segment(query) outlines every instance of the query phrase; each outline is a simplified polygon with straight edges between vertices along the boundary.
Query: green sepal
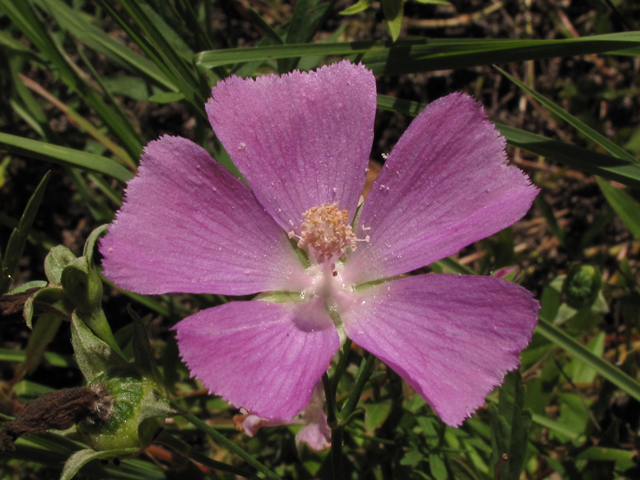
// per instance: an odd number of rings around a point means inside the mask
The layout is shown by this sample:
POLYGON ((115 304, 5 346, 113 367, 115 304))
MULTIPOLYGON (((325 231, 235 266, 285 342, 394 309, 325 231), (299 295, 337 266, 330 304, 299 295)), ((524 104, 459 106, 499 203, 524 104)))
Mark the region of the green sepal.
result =
POLYGON ((52 248, 46 257, 44 263, 45 273, 51 286, 60 286, 62 285, 61 281, 62 273, 65 268, 76 260, 76 256, 66 247, 62 245, 57 246, 52 248))
POLYGON ((61 279, 62 285, 71 302, 76 306, 75 314, 101 339, 107 343, 113 350, 124 356, 114 337, 106 317, 102 309, 102 297, 103 287, 99 273, 89 264, 85 261, 85 257, 80 257, 63 269, 61 279))
POLYGON ((23 316, 29 328, 33 328, 32 325, 34 315, 45 313, 48 314, 54 314, 68 321, 69 321, 75 307, 68 297, 66 293, 62 288, 56 287, 47 287, 39 290, 26 300, 23 310, 23 316))
POLYGON ((25 292, 28 290, 35 288, 43 288, 47 286, 47 282, 42 280, 34 280, 23 284, 15 288, 5 295, 12 295, 25 292))
POLYGON ((61 285, 67 293, 79 312, 78 313, 84 315, 92 312, 93 310, 101 308, 102 300, 102 282, 98 273, 93 269, 88 266, 84 257, 79 257, 62 269, 61 277, 61 285))
POLYGON ((344 16, 353 15, 359 13, 365 10, 370 7, 374 0, 359 0, 358 2, 338 13, 341 15, 346 15, 344 16))
POLYGON ((107 224, 100 226, 93 230, 87 239, 84 246, 83 252, 83 256, 86 260, 88 266, 91 266, 95 249, 95 246, 99 238, 106 232, 108 228, 107 224))
POLYGON ((119 449, 98 452, 91 449, 80 450, 71 455, 65 463, 63 470, 60 477, 60 480, 71 480, 80 470, 86 464, 93 460, 109 460, 109 459, 126 457, 137 453, 139 449, 131 448, 125 448, 119 449))
POLYGON ((598 297, 602 288, 603 284, 602 276, 594 266, 590 265, 574 265, 567 274, 562 286, 562 292, 565 297, 567 305, 577 310, 581 308, 593 305, 598 297))
POLYGON ((531 411, 523 409, 524 403, 525 391, 519 369, 508 373, 500 390, 498 407, 494 404, 489 405, 492 448, 493 452, 494 478, 501 480, 518 480, 522 471, 528 444, 528 432, 531 424, 532 416, 531 411))
POLYGON ((102 424, 83 421, 78 424, 78 432, 84 442, 96 451, 103 451, 124 448, 135 448, 139 451, 147 448, 163 427, 165 417, 176 414, 171 408, 169 402, 158 390, 158 384, 154 379, 138 375, 134 364, 127 364, 123 367, 117 367, 111 368, 94 379, 94 384, 100 384, 114 398, 109 418, 102 424))
POLYGON ((72 344, 75 352, 75 357, 79 367, 88 383, 92 384, 110 368, 126 368, 128 364, 119 353, 115 351, 104 341, 97 337, 91 329, 74 313, 72 316, 71 325, 72 344))

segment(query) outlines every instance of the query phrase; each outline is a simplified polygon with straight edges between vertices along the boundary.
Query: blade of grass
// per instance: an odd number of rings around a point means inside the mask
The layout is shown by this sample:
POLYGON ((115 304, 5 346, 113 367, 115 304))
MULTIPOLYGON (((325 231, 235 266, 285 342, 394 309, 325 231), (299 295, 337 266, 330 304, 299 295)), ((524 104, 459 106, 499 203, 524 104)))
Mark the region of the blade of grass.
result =
MULTIPOLYGON (((581 171, 611 179, 632 187, 640 188, 640 165, 586 149, 531 133, 501 124, 495 124, 511 145, 561 163, 581 171)), ((418 114, 426 105, 399 99, 384 95, 378 95, 378 108, 398 112, 414 116, 418 114)))
POLYGON ((185 97, 195 108, 203 120, 207 120, 204 111, 204 102, 209 93, 204 93, 203 86, 196 74, 196 70, 189 67, 183 58, 149 17, 139 3, 134 0, 119 0, 119 4, 147 37, 144 38, 134 33, 122 16, 115 11, 111 0, 98 0, 99 4, 105 7, 109 12, 136 42, 144 48, 147 54, 151 54, 152 60, 161 68, 167 69, 176 84, 185 97))
POLYGON ((33 223, 35 216, 43 198, 45 190, 51 174, 50 170, 45 175, 32 195, 17 226, 13 231, 9 239, 2 263, 2 269, 0 279, 0 295, 7 292, 12 279, 12 275, 15 270, 22 255, 30 229, 33 223))
MULTIPOLYGON (((52 248, 59 244, 43 233, 35 230, 31 229, 27 239, 31 244, 39 246, 44 250, 48 252, 52 248)), ((19 221, 13 218, 2 212, 0 212, 0 225, 1 225, 7 228, 17 228, 19 221)))
POLYGON ((631 196, 621 189, 617 189, 601 178, 597 178, 598 184, 607 201, 620 217, 636 238, 640 242, 640 204, 634 200, 631 196))
MULTIPOLYGON (((307 43, 312 24, 313 13, 318 6, 318 0, 296 0, 291 19, 289 22, 289 29, 286 38, 285 44, 300 44, 307 43)), ((299 57, 295 58, 283 58, 278 60, 278 72, 282 74, 295 69, 299 61, 299 57)))
POLYGON ((213 440, 215 442, 222 445, 231 452, 239 456, 257 470, 268 478, 274 480, 282 480, 280 477, 235 444, 228 439, 222 434, 212 427, 209 426, 194 415, 189 413, 183 413, 182 416, 196 427, 210 436, 213 440))
POLYGON ((284 44, 283 40, 280 36, 262 16, 254 9, 248 6, 247 12, 249 16, 249 20, 260 30, 265 37, 270 39, 275 45, 282 45, 284 44))
POLYGON ((197 54, 195 60, 199 66, 208 68, 235 63, 271 58, 275 59, 307 56, 356 55, 377 75, 394 75, 448 69, 464 68, 481 65, 548 58, 611 52, 640 46, 640 32, 626 32, 621 33, 557 40, 454 39, 435 39, 401 40, 395 43, 385 42, 354 42, 322 44, 275 45, 264 47, 240 48, 218 51, 208 51, 197 54))
POLYGON ((546 320, 540 317, 535 331, 549 340, 567 352, 574 358, 584 363, 596 371, 604 378, 609 381, 634 398, 640 401, 640 383, 630 376, 601 358, 595 355, 584 346, 555 326, 546 320))
POLYGON ((585 137, 599 145, 617 158, 633 163, 638 163, 638 159, 617 145, 558 106, 517 79, 498 67, 494 66, 500 73, 540 103, 545 106, 557 116, 571 125, 585 137))
POLYGON ((133 174, 118 163, 110 159, 96 155, 81 151, 24 138, 0 132, 0 151, 3 150, 13 155, 22 155, 27 157, 50 162, 67 166, 76 167, 87 171, 106 174, 120 181, 125 182, 133 178, 133 174))
POLYGON ((58 43, 55 36, 51 35, 36 15, 31 4, 28 0, 17 2, 10 0, 0 0, 0 8, 19 29, 23 31, 39 50, 44 58, 51 62, 53 69, 57 71, 62 81, 73 91, 78 93, 89 106, 93 108, 111 130, 121 141, 133 158, 137 158, 141 153, 142 147, 134 133, 135 129, 130 123, 111 110, 102 98, 101 94, 86 82, 83 74, 71 60, 58 43))
POLYGON ((59 109, 67 117, 71 124, 83 130, 110 151, 126 165, 135 170, 136 165, 126 151, 117 145, 97 128, 74 110, 74 109, 60 101, 53 95, 37 83, 24 75, 20 74, 19 77, 23 84, 33 91, 37 93, 59 109))
POLYGON ((84 15, 70 7, 60 0, 32 0, 39 6, 49 13, 61 27, 69 32, 84 44, 93 49, 103 54, 108 58, 131 71, 136 72, 159 86, 177 92, 177 88, 152 61, 137 53, 108 35, 99 28, 86 20, 84 15))
MULTIPOLYGON (((44 360, 50 365, 55 367, 76 368, 77 366, 72 356, 70 355, 62 355, 52 352, 44 352, 44 360)), ((11 362, 24 362, 27 358, 25 350, 16 350, 4 348, 0 348, 0 361, 11 362)))

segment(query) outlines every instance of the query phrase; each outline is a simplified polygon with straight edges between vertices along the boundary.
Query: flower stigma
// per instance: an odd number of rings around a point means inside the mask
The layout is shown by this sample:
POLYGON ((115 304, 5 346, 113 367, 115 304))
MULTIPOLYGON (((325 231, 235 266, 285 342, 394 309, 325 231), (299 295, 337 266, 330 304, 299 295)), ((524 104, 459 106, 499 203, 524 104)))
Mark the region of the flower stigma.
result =
POLYGON ((297 247, 305 250, 318 266, 327 262, 333 262, 346 255, 348 248, 352 251, 356 249, 356 236, 348 222, 348 210, 338 210, 338 202, 330 204, 323 204, 309 209, 302 214, 304 220, 301 226, 301 234, 297 235, 294 231, 288 233, 289 238, 298 238, 297 247))

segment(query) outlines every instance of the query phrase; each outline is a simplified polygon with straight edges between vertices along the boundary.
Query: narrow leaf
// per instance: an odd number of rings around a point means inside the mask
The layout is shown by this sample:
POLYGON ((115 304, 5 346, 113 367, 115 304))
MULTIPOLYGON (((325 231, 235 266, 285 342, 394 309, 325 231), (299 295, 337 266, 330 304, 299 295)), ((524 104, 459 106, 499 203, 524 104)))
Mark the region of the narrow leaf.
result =
POLYGON ((15 270, 21 257, 28 237, 29 231, 33 223, 35 216, 43 198, 45 190, 51 174, 51 172, 47 172, 34 192, 29 201, 26 207, 17 227, 13 231, 10 237, 2 264, 2 269, 0 272, 0 295, 6 293, 11 282, 11 276, 15 270))
POLYGON ((603 377, 640 402, 640 383, 622 371, 601 358, 595 355, 584 346, 555 326, 546 320, 540 317, 535 331, 566 351, 575 358, 580 360, 592 368, 603 377))
POLYGON ((636 239, 640 240, 640 204, 633 199, 630 195, 623 190, 616 188, 601 178, 597 178, 598 184, 601 190, 608 202, 630 230, 636 239))
POLYGON ((80 450, 74 453, 66 462, 60 477, 60 480, 71 480, 80 470, 86 464, 93 460, 108 459, 128 456, 137 453, 138 449, 134 448, 129 448, 123 449, 97 452, 91 449, 80 450))
MULTIPOLYGON (((559 141, 551 139, 502 124, 495 124, 511 145, 561 163, 575 169, 617 181, 626 185, 640 188, 640 165, 559 141)), ((384 95, 378 95, 378 107, 387 110, 403 113, 415 116, 426 106, 418 102, 407 101, 384 95)))
POLYGON ((47 143, 28 139, 4 133, 0 133, 0 148, 13 155, 22 155, 27 157, 46 161, 71 167, 77 167, 83 170, 105 174, 124 182, 132 179, 134 174, 118 163, 110 159, 93 154, 47 143))
POLYGON ((494 67, 512 82, 527 93, 537 101, 545 106, 557 116, 571 125, 585 137, 596 143, 605 149, 614 156, 632 163, 638 163, 636 157, 630 154, 614 143, 558 106, 554 103, 504 71, 498 67, 494 67))
POLYGON ((374 0, 360 0, 351 6, 340 12, 340 14, 345 16, 352 15, 359 13, 365 10, 370 7, 374 0))

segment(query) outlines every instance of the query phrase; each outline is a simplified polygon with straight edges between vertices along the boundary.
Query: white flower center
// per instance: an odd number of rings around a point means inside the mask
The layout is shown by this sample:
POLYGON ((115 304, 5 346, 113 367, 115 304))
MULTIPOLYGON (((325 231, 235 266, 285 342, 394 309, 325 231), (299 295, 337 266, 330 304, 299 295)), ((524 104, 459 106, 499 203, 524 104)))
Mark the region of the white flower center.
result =
POLYGON ((338 261, 356 249, 358 241, 369 241, 369 236, 361 240, 356 237, 349 222, 348 210, 338 210, 338 203, 332 203, 313 207, 303 213, 303 222, 300 227, 300 235, 292 231, 288 233, 289 238, 297 239, 297 246, 308 254, 311 264, 306 272, 314 278, 313 287, 301 293, 305 297, 318 297, 322 298, 334 322, 343 345, 346 337, 339 315, 337 299, 341 292, 350 291, 352 286, 343 284, 342 275, 343 263, 338 261))

